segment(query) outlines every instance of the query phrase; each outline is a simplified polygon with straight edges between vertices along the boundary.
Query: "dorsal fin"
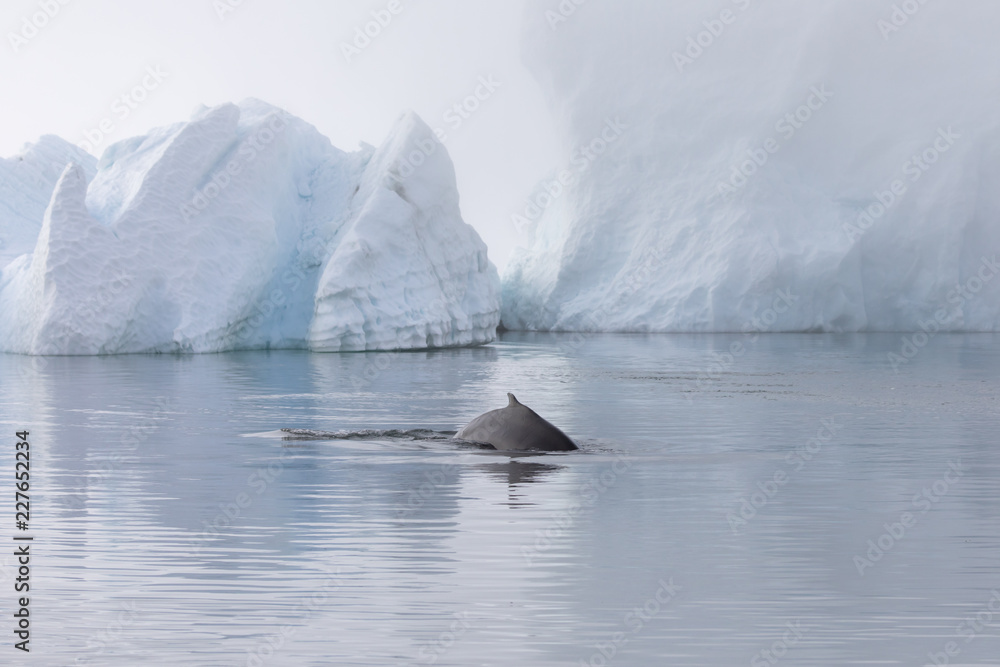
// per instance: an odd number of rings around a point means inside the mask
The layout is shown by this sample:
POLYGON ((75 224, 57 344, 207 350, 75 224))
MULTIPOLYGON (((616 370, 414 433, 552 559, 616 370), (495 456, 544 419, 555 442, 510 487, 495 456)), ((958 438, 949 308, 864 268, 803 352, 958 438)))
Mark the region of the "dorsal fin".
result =
POLYGON ((507 408, 508 407, 512 407, 517 405, 521 405, 516 398, 512 393, 508 392, 507 394, 509 401, 507 408))

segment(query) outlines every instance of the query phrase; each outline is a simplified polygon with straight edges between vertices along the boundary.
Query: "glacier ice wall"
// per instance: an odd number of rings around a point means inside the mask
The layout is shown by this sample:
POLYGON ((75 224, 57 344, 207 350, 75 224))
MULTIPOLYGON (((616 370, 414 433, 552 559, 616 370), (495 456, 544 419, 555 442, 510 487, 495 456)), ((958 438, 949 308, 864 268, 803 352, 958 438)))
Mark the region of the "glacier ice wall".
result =
POLYGON ((525 13, 524 58, 546 92, 558 126, 563 129, 566 162, 544 183, 515 223, 534 232, 525 247, 513 256, 503 276, 503 325, 515 329, 607 331, 732 331, 997 330, 1000 326, 1000 288, 995 257, 1000 253, 1000 39, 1000 5, 969 0, 951 2, 843 0, 827 3, 752 0, 586 3, 529 0, 525 13))
POLYGON ((209 352, 239 349, 302 348, 327 351, 424 348, 475 344, 492 341, 499 316, 499 279, 480 237, 460 216, 453 166, 444 148, 418 116, 405 113, 382 146, 348 153, 338 150, 311 125, 263 102, 253 100, 199 111, 191 120, 110 145, 96 166, 55 140, 44 140, 24 156, 46 151, 48 162, 70 162, 55 184, 49 171, 36 177, 30 196, 6 217, 24 236, 35 233, 31 246, 5 266, 0 285, 0 349, 33 354, 99 354, 141 352, 209 352))

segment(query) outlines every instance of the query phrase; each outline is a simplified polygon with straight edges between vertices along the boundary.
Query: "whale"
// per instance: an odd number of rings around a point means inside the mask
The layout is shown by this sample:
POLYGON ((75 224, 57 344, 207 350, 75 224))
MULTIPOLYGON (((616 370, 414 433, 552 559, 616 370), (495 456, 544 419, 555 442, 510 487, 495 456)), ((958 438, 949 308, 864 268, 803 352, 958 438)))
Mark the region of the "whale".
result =
POLYGON ((530 408, 520 403, 512 393, 507 393, 508 403, 506 407, 490 411, 478 416, 456 433, 456 438, 467 441, 492 445, 497 451, 569 451, 578 449, 577 445, 559 429, 540 416, 530 408))

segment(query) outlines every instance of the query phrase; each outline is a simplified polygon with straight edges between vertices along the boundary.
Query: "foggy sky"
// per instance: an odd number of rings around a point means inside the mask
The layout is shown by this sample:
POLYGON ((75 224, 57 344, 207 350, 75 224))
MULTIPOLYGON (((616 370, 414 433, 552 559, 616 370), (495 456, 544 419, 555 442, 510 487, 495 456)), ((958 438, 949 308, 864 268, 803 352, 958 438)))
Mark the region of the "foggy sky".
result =
POLYGON ((518 237, 510 216, 523 208, 534 186, 561 161, 552 121, 539 86, 521 63, 519 47, 524 1, 448 0, 398 0, 397 14, 388 13, 390 0, 325 1, 319 0, 183 0, 135 2, 107 0, 7 0, 0 11, 4 39, 0 51, 3 92, 0 107, 0 156, 9 157, 43 134, 56 134, 81 146, 106 118, 115 126, 91 151, 98 155, 112 143, 159 126, 187 120, 197 107, 256 97, 283 108, 313 124, 340 149, 355 150, 360 140, 379 145, 400 113, 412 108, 432 127, 441 127, 447 134, 446 146, 455 162, 463 216, 488 243, 491 260, 502 267, 518 237), (459 114, 452 108, 475 93, 481 76, 500 84, 472 113, 459 114), (392 19, 358 52, 345 53, 344 44, 354 45, 359 27, 388 14, 392 19), (131 92, 145 80, 150 89, 134 98, 131 92), (160 82, 148 76, 149 69, 160 72, 160 82), (31 20, 42 28, 25 27, 31 20), (45 4, 52 18, 42 15, 45 4))

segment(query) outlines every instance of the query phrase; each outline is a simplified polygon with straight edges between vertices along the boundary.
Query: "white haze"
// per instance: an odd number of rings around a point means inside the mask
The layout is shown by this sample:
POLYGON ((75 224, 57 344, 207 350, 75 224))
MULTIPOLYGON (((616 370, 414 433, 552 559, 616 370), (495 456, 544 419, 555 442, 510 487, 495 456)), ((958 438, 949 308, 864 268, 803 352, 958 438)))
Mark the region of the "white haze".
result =
POLYGON ((329 2, 322 0, 244 0, 220 18, 212 0, 181 0, 139 3, 122 0, 71 0, 17 53, 8 36, 21 31, 24 19, 40 12, 39 0, 11 0, 0 7, 0 67, 4 87, 0 112, 0 156, 11 157, 44 134, 55 134, 80 145, 104 117, 115 121, 115 131, 95 149, 98 154, 111 143, 165 125, 188 120, 195 109, 255 97, 282 108, 314 125, 340 149, 354 150, 360 141, 380 145, 401 113, 411 108, 429 125, 448 131, 446 146, 456 165, 463 215, 489 245, 491 259, 501 266, 517 238, 510 220, 540 178, 558 162, 549 115, 538 86, 519 60, 523 2, 492 2, 484 0, 399 0, 401 10, 361 54, 348 62, 340 48, 355 38, 355 30, 373 20, 372 12, 386 11, 388 0, 329 2), (122 120, 112 110, 112 103, 141 83, 149 66, 160 66, 169 76, 122 120), (492 77, 502 85, 456 128, 443 114, 476 92, 480 76, 492 77))
POLYGON ((526 11, 526 60, 548 96, 564 141, 563 153, 593 142, 601 156, 568 163, 568 183, 544 210, 533 249, 511 260, 504 277, 503 322, 510 328, 640 331, 718 331, 995 330, 1000 327, 1000 281, 995 259, 1000 252, 1000 113, 1000 4, 979 0, 890 2, 866 0, 808 3, 790 0, 754 0, 586 3, 553 30, 546 0, 531 0, 526 11), (625 128, 604 147, 599 139, 616 117, 625 128))

